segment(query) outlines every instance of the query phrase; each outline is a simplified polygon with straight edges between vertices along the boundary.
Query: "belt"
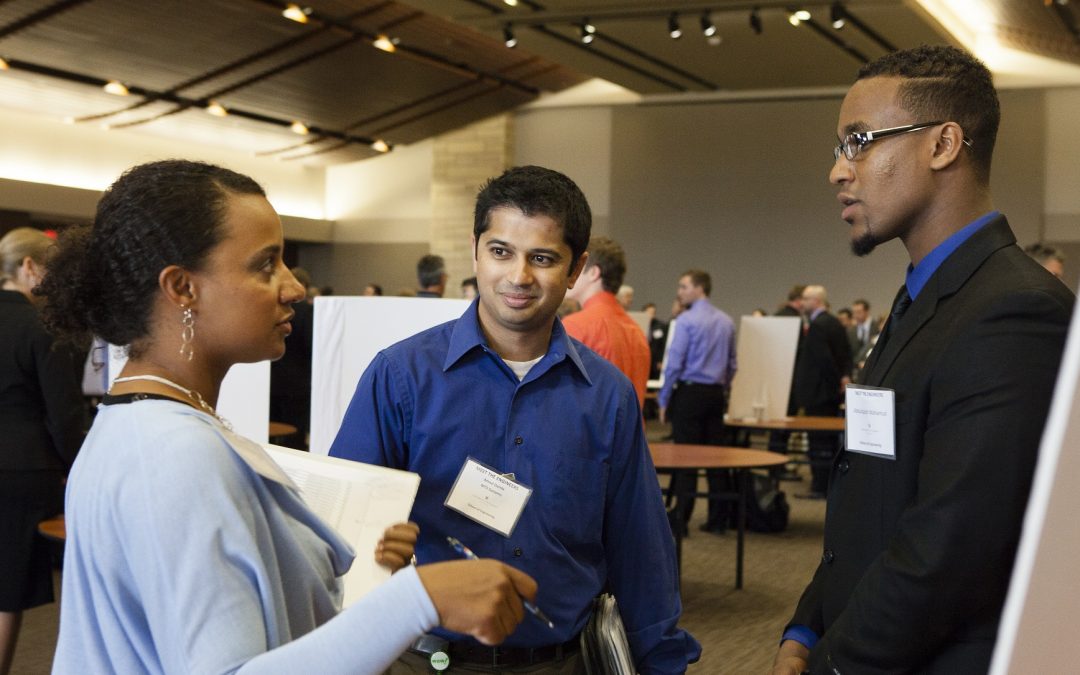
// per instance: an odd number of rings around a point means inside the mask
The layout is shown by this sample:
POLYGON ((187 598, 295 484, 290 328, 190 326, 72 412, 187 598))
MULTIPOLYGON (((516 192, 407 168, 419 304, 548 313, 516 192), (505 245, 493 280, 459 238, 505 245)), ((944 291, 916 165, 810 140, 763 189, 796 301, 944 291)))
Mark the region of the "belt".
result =
POLYGON ((456 662, 500 668, 524 667, 554 661, 558 661, 578 651, 580 647, 580 640, 576 637, 562 644, 531 648, 523 647, 487 647, 482 645, 462 642, 448 642, 431 635, 423 635, 410 646, 410 651, 427 656, 441 650, 449 655, 451 666, 456 662))
POLYGON ((703 383, 688 381, 678 381, 678 386, 681 387, 715 388, 724 388, 726 385, 719 383, 703 383))

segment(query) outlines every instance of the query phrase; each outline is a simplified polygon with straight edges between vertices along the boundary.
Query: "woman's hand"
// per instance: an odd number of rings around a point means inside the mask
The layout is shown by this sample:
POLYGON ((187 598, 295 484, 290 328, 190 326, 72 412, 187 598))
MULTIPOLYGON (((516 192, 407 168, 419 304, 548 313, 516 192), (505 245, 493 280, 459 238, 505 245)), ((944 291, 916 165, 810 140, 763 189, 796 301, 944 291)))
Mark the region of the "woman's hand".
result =
POLYGON ((419 531, 418 525, 412 522, 394 524, 386 530, 375 551, 375 558, 376 562, 390 569, 392 573, 397 571, 409 564, 413 556, 419 531))
POLYGON ((535 599, 537 588, 536 581, 526 574, 494 559, 451 561, 417 566, 417 572, 439 615, 440 624, 449 630, 470 635, 485 645, 499 644, 514 631, 524 617, 523 598, 531 601, 535 599))

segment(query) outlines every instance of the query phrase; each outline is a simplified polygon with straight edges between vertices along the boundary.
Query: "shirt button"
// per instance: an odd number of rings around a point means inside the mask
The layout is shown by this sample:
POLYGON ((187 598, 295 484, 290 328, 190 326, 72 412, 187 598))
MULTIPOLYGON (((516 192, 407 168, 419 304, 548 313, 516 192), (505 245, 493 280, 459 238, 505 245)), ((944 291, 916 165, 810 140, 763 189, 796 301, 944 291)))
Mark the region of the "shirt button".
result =
POLYGON ((513 555, 516 557, 521 557, 523 553, 522 548, 518 547, 513 550, 513 555))
POLYGON ((832 564, 835 558, 834 552, 830 549, 826 549, 823 554, 822 559, 825 564, 832 564))
POLYGON ((845 458, 840 460, 837 467, 841 474, 845 474, 850 470, 850 464, 849 459, 845 458))
POLYGON ((521 436, 517 436, 516 438, 515 436, 514 443, 517 445, 522 445, 524 441, 522 437, 521 436))

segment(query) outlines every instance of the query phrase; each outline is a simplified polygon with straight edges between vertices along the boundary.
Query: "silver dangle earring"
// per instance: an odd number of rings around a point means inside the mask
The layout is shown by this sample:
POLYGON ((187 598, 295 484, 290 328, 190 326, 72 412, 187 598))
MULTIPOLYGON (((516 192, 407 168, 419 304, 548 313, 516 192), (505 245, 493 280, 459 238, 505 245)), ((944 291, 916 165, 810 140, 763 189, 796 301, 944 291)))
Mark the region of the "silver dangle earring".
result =
POLYGON ((195 333, 194 326, 195 321, 193 310, 189 307, 183 307, 181 322, 183 326, 181 336, 182 343, 179 350, 180 355, 188 361, 192 361, 194 353, 192 345, 195 333))

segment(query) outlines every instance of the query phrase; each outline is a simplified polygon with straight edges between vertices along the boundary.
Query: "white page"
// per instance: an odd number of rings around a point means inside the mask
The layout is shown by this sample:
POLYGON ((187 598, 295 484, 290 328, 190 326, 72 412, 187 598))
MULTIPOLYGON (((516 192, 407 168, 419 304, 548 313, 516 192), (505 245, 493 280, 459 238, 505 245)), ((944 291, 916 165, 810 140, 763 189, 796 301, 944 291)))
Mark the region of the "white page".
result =
POLYGON ((298 486, 307 505, 353 546, 357 557, 344 577, 344 607, 349 605, 390 577, 390 571, 374 561, 375 548, 387 527, 407 520, 417 493, 420 478, 418 474, 295 450, 268 444, 266 448, 273 458, 298 486))

